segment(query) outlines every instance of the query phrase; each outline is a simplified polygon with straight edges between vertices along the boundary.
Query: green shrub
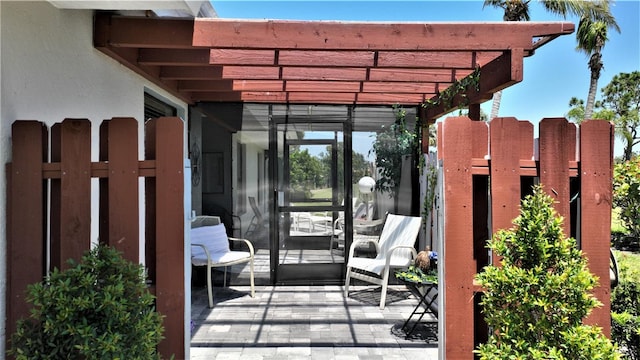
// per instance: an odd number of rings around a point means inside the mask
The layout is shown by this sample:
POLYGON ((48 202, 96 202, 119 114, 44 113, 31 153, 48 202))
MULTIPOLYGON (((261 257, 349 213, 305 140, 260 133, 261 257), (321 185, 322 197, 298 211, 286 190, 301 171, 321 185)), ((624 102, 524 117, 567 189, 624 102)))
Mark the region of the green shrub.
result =
POLYGON ((522 201, 520 214, 513 222, 514 228, 497 231, 489 242, 489 248, 502 258, 500 267, 488 266, 476 278, 484 289, 482 301, 484 316, 491 330, 488 342, 479 346, 476 352, 484 359, 619 359, 615 346, 601 332, 600 328, 583 325, 582 320, 600 302, 589 292, 597 285, 597 278, 588 271, 586 260, 576 246, 575 240, 564 236, 562 229, 562 218, 558 216, 552 206, 553 200, 544 193, 541 186, 535 186, 533 194, 528 196, 522 201))
POLYGON ((640 238, 640 157, 636 157, 630 160, 620 163, 614 165, 613 194, 613 205, 619 209, 619 216, 622 223, 628 232, 628 234, 636 239, 640 238))
POLYGON ((615 252, 618 259, 620 278, 620 282, 616 288, 612 291, 611 301, 612 319, 612 339, 620 345, 621 351, 625 354, 627 359, 634 360, 640 360, 640 255, 620 252, 615 252))
POLYGON ((154 309, 154 298, 146 288, 143 268, 122 258, 116 250, 105 246, 99 246, 83 256, 79 264, 70 261, 71 268, 63 271, 56 269, 41 283, 32 284, 28 288, 27 301, 34 305, 29 318, 18 321, 16 333, 12 337, 9 353, 19 359, 159 359, 156 348, 162 337, 162 318, 154 309))

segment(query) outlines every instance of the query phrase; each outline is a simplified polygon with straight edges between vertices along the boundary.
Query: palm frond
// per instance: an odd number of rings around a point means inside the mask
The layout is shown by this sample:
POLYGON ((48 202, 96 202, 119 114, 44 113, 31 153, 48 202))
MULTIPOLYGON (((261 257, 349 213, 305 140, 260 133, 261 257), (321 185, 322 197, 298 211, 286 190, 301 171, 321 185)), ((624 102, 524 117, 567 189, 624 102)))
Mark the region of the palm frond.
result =
POLYGON ((541 0, 542 3, 546 10, 550 12, 561 16, 565 18, 569 15, 575 15, 581 18, 586 17, 594 21, 600 21, 604 23, 609 27, 613 28, 620 33, 620 29, 615 19, 610 10, 610 5, 614 2, 610 0, 593 0, 589 1, 583 0, 541 0))

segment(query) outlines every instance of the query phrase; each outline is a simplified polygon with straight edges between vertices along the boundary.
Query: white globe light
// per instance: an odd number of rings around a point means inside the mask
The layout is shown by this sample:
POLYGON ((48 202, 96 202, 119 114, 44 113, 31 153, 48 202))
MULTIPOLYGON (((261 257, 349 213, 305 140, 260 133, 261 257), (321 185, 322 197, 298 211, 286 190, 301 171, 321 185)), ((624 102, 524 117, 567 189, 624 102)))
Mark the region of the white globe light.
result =
POLYGON ((358 183, 359 189, 361 193, 366 194, 372 193, 375 187, 375 181, 372 177, 366 176, 360 179, 358 183))

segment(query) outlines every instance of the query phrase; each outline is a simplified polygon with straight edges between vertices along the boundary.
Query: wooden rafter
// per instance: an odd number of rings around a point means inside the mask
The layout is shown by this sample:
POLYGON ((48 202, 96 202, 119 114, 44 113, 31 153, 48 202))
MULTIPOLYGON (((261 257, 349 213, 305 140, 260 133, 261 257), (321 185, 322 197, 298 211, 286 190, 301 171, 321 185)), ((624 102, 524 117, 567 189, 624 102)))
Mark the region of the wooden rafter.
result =
MULTIPOLYGON (((454 98, 449 105, 477 104, 490 98, 494 92, 522 80, 522 59, 533 54, 534 50, 555 37, 573 32, 574 24, 565 22, 421 23, 398 23, 207 19, 173 19, 122 17, 99 13, 96 17, 94 33, 94 46, 143 76, 188 102, 226 102, 230 101, 276 103, 368 104, 416 106, 429 99, 434 99, 448 87, 480 68, 479 91, 469 88, 466 96, 454 98)), ((449 110, 446 105, 424 112, 428 120, 449 110)))

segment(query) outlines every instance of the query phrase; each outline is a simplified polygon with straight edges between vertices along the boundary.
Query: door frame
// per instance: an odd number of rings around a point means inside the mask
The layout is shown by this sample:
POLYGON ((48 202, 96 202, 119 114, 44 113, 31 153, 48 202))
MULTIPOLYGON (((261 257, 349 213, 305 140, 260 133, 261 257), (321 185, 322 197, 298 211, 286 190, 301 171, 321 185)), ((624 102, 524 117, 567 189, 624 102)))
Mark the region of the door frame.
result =
MULTIPOLYGON (((352 125, 351 108, 349 108, 348 117, 341 119, 316 119, 312 116, 307 118, 271 117, 269 129, 269 182, 271 190, 269 196, 271 208, 269 240, 270 244, 270 276, 272 284, 303 284, 307 285, 320 284, 338 284, 343 283, 346 272, 346 263, 347 251, 352 241, 352 228, 353 224, 352 213, 352 162, 352 125), (280 230, 279 217, 281 212, 287 212, 301 207, 292 207, 285 204, 279 204, 278 173, 278 125, 285 124, 311 124, 314 123, 328 124, 333 123, 341 127, 343 135, 343 147, 344 201, 344 205, 335 205, 337 201, 336 193, 332 191, 332 205, 319 207, 309 206, 302 207, 306 210, 311 211, 325 210, 334 212, 343 210, 345 219, 345 245, 344 262, 336 264, 280 264, 279 247, 280 230)), ((321 144, 334 145, 332 152, 335 157, 333 161, 337 163, 338 140, 333 139, 308 139, 291 141, 300 145, 309 144, 321 144)), ((334 166, 332 181, 332 187, 338 187, 338 169, 334 166)), ((287 148, 291 144, 284 142, 287 148)))

